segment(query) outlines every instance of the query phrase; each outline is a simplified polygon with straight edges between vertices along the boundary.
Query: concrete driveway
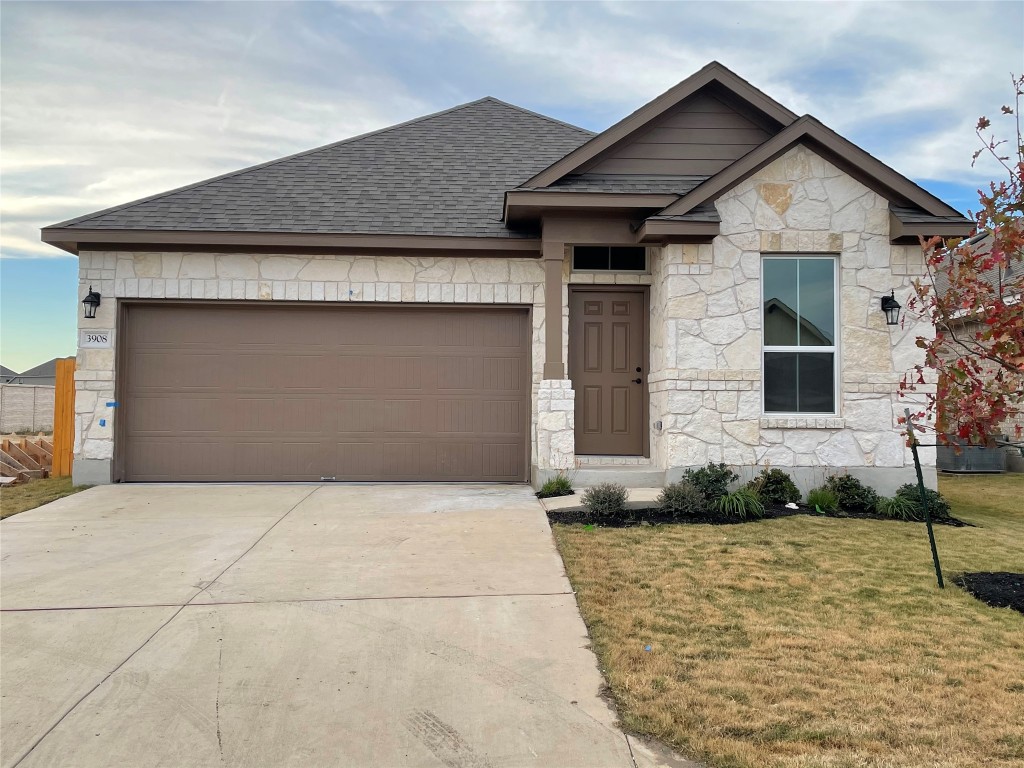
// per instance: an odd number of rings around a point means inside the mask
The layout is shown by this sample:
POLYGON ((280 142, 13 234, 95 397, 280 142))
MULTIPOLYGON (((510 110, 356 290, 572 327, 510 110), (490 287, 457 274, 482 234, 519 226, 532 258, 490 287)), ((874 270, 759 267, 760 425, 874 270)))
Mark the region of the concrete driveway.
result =
POLYGON ((180 486, 101 486, 9 519, 0 528, 2 563, 2 766, 443 766, 453 768, 634 766, 630 748, 599 693, 602 681, 543 512, 527 487, 470 485, 180 486))

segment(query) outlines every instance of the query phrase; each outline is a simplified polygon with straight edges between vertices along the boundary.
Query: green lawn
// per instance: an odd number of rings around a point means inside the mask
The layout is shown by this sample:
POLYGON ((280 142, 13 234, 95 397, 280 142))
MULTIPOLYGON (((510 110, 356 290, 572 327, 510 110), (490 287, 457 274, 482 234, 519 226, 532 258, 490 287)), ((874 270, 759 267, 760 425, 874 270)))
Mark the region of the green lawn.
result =
POLYGON ((585 530, 582 526, 554 526, 555 536, 625 728, 654 736, 713 766, 922 767, 1024 766, 1024 616, 1009 609, 991 609, 950 583, 962 571, 1024 571, 1024 476, 943 477, 939 488, 952 501, 954 514, 978 527, 935 527, 938 546, 948 580, 944 592, 936 588, 925 528, 922 524, 800 516, 733 526, 694 525, 585 530))
POLYGON ((91 486, 72 486, 71 478, 50 478, 33 480, 14 486, 0 488, 0 519, 6 518, 24 511, 32 509, 58 499, 86 489, 91 486))

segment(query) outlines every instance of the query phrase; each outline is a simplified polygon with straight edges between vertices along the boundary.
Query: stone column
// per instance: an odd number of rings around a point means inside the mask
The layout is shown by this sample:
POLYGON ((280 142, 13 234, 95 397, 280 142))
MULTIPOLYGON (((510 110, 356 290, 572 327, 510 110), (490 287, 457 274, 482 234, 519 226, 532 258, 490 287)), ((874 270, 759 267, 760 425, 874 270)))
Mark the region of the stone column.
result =
POLYGON ((574 393, 571 382, 565 379, 545 380, 539 383, 537 398, 537 437, 538 469, 550 475, 552 471, 572 469, 575 465, 574 442, 574 393))
POLYGON ((543 241, 543 257, 545 277, 544 301, 545 307, 545 361, 542 375, 545 380, 565 379, 565 367, 562 357, 562 273, 564 254, 564 243, 557 241, 543 241))

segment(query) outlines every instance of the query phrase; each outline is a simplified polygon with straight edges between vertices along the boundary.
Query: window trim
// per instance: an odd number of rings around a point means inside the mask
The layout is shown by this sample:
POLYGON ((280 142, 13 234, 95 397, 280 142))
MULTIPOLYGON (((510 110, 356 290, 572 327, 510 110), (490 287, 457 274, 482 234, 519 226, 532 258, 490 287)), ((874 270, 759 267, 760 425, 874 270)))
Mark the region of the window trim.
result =
POLYGON ((576 243, 571 245, 570 257, 570 272, 574 274, 618 274, 641 275, 650 274, 651 254, 651 247, 633 244, 576 243), (644 248, 644 268, 640 270, 596 269, 579 269, 575 267, 575 251, 576 247, 592 247, 611 248, 615 247, 644 248))
POLYGON ((841 307, 839 255, 826 253, 779 253, 761 254, 760 269, 760 296, 761 352, 760 356, 761 368, 761 409, 762 417, 773 418, 834 418, 840 415, 841 370, 840 351, 841 307), (765 279, 764 274, 764 265, 768 260, 810 259, 829 260, 833 263, 833 290, 834 302, 833 333, 835 337, 832 346, 806 346, 784 345, 769 346, 765 345, 764 296, 765 279), (833 399, 834 409, 830 412, 810 412, 766 411, 765 360, 765 352, 829 353, 833 354, 833 399))

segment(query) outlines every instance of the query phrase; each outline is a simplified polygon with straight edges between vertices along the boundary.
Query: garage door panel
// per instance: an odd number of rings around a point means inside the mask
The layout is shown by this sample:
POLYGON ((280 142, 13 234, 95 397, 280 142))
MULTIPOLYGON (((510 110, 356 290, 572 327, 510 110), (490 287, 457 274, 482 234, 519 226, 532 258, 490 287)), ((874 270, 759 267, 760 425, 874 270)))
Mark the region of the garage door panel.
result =
POLYGON ((356 441, 352 442, 340 442, 336 444, 339 466, 344 466, 348 479, 374 479, 380 477, 384 470, 384 446, 380 442, 370 441, 356 441))
POLYGON ((523 360, 518 358, 501 358, 487 357, 482 362, 482 389, 491 392, 512 392, 518 390, 523 377, 523 360))
POLYGON ((381 417, 383 406, 381 402, 369 399, 347 399, 332 398, 336 425, 343 425, 344 431, 348 433, 372 433, 379 432, 381 428, 381 417))
POLYGON ((358 480, 525 480, 530 386, 530 325, 524 309, 467 309, 321 305, 317 307, 191 304, 141 305, 128 306, 124 359, 120 361, 124 434, 119 440, 124 480, 318 480, 322 477, 358 480))
POLYGON ((488 400, 481 403, 481 417, 478 431, 491 435, 510 436, 522 436, 525 430, 523 426, 527 415, 521 400, 488 400))

